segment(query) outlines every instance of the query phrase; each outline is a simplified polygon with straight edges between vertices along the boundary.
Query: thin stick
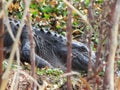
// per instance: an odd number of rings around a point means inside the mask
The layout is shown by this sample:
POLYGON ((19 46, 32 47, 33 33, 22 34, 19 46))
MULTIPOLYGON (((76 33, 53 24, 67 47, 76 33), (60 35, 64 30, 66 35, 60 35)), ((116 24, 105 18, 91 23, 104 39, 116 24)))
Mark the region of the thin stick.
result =
MULTIPOLYGON (((91 46, 91 42, 92 34, 92 30, 90 30, 88 36, 88 42, 89 54, 88 52, 89 57, 88 70, 87 74, 87 78, 89 78, 92 71, 92 60, 91 55, 92 57, 91 53, 92 55, 91 46)), ((91 0, 88 8, 88 16, 90 24, 92 25, 93 20, 92 9, 93 4, 93 0, 91 0)))
POLYGON ((112 28, 110 28, 109 43, 108 49, 109 53, 107 56, 107 63, 105 73, 103 86, 103 90, 114 90, 114 67, 115 57, 117 46, 117 42, 118 44, 117 39, 118 33, 118 29, 120 17, 120 0, 118 0, 114 1, 114 3, 112 4, 111 11, 110 16, 111 14, 110 21, 112 24, 112 28))
MULTIPOLYGON (((1 37, 0 40, 0 84, 1 86, 2 78, 1 80, 2 76, 2 70, 3 72, 2 67, 2 63, 4 58, 3 53, 3 48, 4 48, 3 44, 4 38, 1 37)), ((2 36, 4 33, 4 28, 3 21, 3 17, 0 17, 0 35, 2 36)), ((0 1, 0 12, 2 9, 2 1, 0 1)))
MULTIPOLYGON (((71 22, 72 18, 72 11, 70 7, 68 7, 68 20, 67 25, 68 23, 67 28, 67 43, 68 47, 66 48, 68 48, 67 61, 67 73, 71 72, 71 68, 72 56, 72 44, 71 46, 72 40, 72 20, 71 22)), ((72 90, 72 85, 70 76, 67 76, 67 90, 72 90)), ((68 1, 71 2, 70 0, 68 1)))
MULTIPOLYGON (((30 18, 30 14, 29 11, 26 17, 27 17, 27 24, 29 31, 28 29, 30 43, 30 47, 31 47, 30 51, 30 55, 31 67, 32 71, 32 75, 35 79, 35 70, 36 72, 35 68, 36 70, 35 65, 35 48, 33 36, 32 28, 30 18)), ((36 90, 34 82, 31 89, 33 90, 36 90)))
MULTIPOLYGON (((7 9, 8 9, 8 8, 12 2, 14 0, 9 0, 6 4, 4 8, 7 9)), ((4 14, 4 10, 2 9, 0 13, 0 16, 1 18, 4 14)), ((2 0, 4 1, 6 0, 2 0)))

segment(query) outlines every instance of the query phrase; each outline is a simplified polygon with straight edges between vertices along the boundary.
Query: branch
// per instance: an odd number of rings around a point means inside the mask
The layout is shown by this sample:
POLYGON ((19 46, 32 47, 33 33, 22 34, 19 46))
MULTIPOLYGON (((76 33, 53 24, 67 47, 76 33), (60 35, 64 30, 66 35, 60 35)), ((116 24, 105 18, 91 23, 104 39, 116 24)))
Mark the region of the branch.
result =
POLYGON ((104 90, 114 90, 114 64, 115 56, 117 45, 117 40, 118 32, 118 28, 120 17, 120 0, 115 0, 117 1, 114 1, 111 11, 111 18, 110 16, 111 20, 112 21, 110 21, 113 26, 112 27, 110 30, 109 41, 109 47, 108 45, 109 51, 108 49, 109 53, 107 56, 107 63, 106 67, 104 80, 103 87, 104 90))
MULTIPOLYGON (((4 39, 2 36, 0 39, 0 84, 1 86, 2 78, 2 74, 3 70, 2 67, 2 63, 4 59, 3 53, 4 45, 3 47, 4 43, 3 45, 4 39)), ((4 28, 3 21, 3 17, 0 17, 0 35, 1 37, 4 33, 4 28)), ((2 9, 2 1, 0 1, 0 12, 2 9)))
MULTIPOLYGON (((4 8, 7 10, 10 5, 11 4, 13 0, 9 0, 8 3, 7 2, 4 8)), ((0 16, 1 18, 4 14, 4 10, 2 9, 0 13, 0 16)), ((2 0, 4 1, 6 0, 2 0)))
MULTIPOLYGON (((68 45, 67 49, 68 47, 67 60, 67 73, 71 72, 71 69, 72 65, 71 67, 72 57, 72 44, 71 46, 72 40, 72 20, 71 22, 72 18, 72 11, 70 7, 66 8, 68 9, 68 16, 67 29, 67 47, 68 45)), ((67 76, 67 88, 68 90, 72 90, 72 85, 70 76, 67 76)), ((71 0, 68 1, 71 2, 71 0)))
MULTIPOLYGON (((92 71, 92 57, 91 59, 92 56, 91 45, 92 31, 92 27, 90 31, 89 30, 88 38, 88 42, 89 54, 88 52, 89 58, 88 67, 87 78, 89 78, 92 71)), ((91 0, 88 8, 88 15, 90 26, 94 26, 92 25, 93 23, 93 19, 94 21, 93 17, 94 17, 92 14, 93 0, 91 0)))
MULTIPOLYGON (((32 71, 32 75, 35 79, 35 48, 33 36, 32 28, 30 20, 30 14, 29 11, 26 17, 27 17, 27 24, 29 31, 28 29, 30 43, 30 48, 31 46, 30 51, 30 55, 31 67, 32 71)), ((36 90, 34 89, 36 88, 34 83, 33 82, 32 89, 32 90, 36 90)))

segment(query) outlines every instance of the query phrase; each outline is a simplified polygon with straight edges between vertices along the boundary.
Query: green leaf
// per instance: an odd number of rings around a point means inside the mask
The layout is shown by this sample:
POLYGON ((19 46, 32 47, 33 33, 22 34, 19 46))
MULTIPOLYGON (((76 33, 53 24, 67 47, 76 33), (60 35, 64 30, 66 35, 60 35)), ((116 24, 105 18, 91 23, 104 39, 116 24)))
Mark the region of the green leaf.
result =
POLYGON ((90 0, 85 0, 86 5, 88 6, 90 2, 90 0))
POLYGON ((45 13, 44 16, 47 20, 48 19, 50 18, 50 15, 45 13))
POLYGON ((41 7, 42 12, 45 13, 52 13, 52 11, 53 11, 51 6, 49 5, 47 6, 45 6, 41 7))
POLYGON ((65 6, 64 2, 60 2, 60 3, 57 8, 59 10, 63 9, 65 6))

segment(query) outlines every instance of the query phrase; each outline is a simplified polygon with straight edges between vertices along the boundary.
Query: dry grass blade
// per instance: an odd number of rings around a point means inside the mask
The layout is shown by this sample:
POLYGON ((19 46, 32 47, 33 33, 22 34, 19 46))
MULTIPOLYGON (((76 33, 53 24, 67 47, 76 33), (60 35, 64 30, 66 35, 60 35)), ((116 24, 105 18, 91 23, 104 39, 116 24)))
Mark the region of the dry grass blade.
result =
POLYGON ((72 71, 73 72, 66 73, 60 76, 61 78, 74 75, 80 76, 80 73, 72 71))
POLYGON ((23 71, 19 71, 20 74, 23 74, 29 78, 31 79, 29 80, 32 80, 35 84, 36 85, 37 85, 39 89, 37 90, 44 90, 45 87, 43 82, 43 86, 40 86, 38 82, 31 76, 25 72, 23 71))

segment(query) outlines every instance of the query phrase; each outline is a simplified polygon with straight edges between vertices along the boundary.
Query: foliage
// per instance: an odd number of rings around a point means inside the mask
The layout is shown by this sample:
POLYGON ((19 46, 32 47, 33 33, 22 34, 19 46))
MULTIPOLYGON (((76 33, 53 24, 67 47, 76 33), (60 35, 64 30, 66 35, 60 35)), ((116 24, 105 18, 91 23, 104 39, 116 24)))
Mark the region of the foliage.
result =
MULTIPOLYGON (((44 27, 47 27, 54 31, 56 31, 61 34, 65 35, 66 33, 67 12, 67 8, 63 1, 61 0, 58 1, 54 0, 32 0, 30 7, 31 19, 33 24, 35 23, 36 25, 44 27)), ((83 39, 82 40, 79 38, 82 38, 86 35, 84 35, 87 28, 85 24, 77 14, 73 12, 73 34, 74 38, 78 38, 82 41, 83 39)), ((21 19, 23 12, 22 12, 24 8, 24 3, 20 0, 18 0, 11 4, 11 6, 9 8, 9 16, 13 16, 12 17, 21 19)), ((86 1, 80 0, 73 0, 72 2, 74 7, 75 7, 81 12, 86 15, 87 13, 87 9, 90 2, 90 0, 84 0, 86 1)), ((96 10, 95 12, 96 16, 101 13, 101 5, 103 1, 104 0, 96 0, 94 4, 95 4, 96 10)), ((94 41, 97 42, 95 39, 97 34, 95 33, 94 37, 93 38, 94 41)))
POLYGON ((37 72, 38 75, 50 75, 59 76, 63 74, 63 71, 58 69, 38 69, 37 72))
MULTIPOLYGON (((3 69, 5 70, 8 66, 9 65, 6 59, 5 61, 4 59, 3 64, 3 69)), ((21 67, 19 66, 14 62, 12 65, 12 69, 16 69, 21 67)))

